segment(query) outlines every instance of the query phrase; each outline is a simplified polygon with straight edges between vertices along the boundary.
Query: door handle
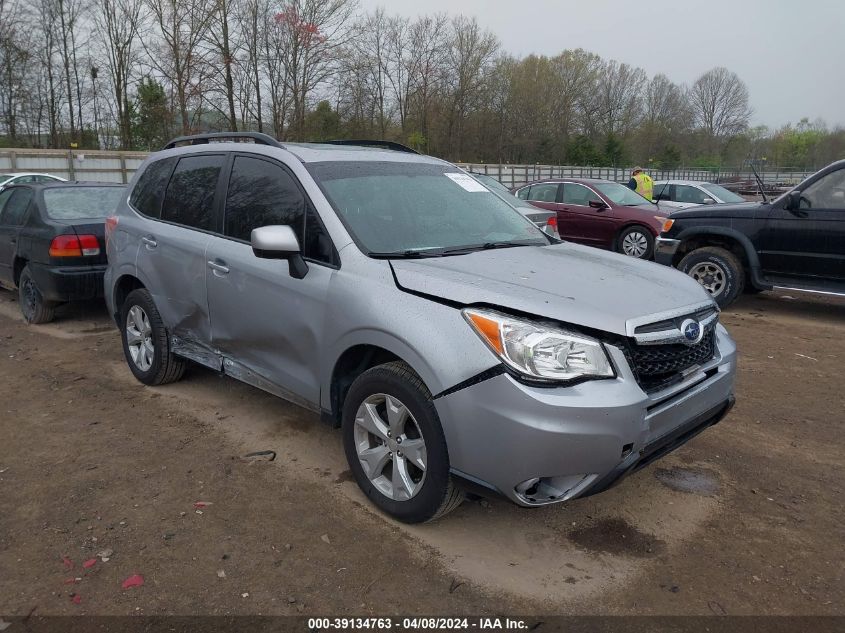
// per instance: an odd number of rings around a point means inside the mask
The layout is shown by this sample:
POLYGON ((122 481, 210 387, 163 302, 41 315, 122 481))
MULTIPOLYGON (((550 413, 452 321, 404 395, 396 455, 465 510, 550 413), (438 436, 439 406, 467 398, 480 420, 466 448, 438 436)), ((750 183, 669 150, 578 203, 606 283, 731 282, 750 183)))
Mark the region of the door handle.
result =
POLYGON ((144 244, 149 251, 157 247, 157 241, 151 236, 143 236, 141 239, 144 244))
POLYGON ((230 270, 225 264, 225 262, 209 260, 207 263, 209 267, 213 270, 215 274, 222 274, 220 275, 228 274, 230 270))

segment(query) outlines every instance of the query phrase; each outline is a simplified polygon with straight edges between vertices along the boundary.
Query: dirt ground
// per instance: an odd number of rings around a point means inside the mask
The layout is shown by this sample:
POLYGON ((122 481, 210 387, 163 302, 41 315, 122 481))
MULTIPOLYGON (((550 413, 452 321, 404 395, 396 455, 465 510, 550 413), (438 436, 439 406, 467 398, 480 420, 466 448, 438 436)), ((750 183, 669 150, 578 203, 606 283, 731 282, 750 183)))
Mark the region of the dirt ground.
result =
POLYGON ((470 501, 440 523, 411 527, 398 524, 372 510, 349 477, 339 433, 321 424, 316 416, 252 388, 196 367, 180 383, 156 389, 135 382, 124 362, 118 336, 100 304, 63 307, 53 325, 25 326, 11 292, 0 291, 0 614, 331 614, 356 615, 552 613, 557 614, 845 614, 845 523, 843 515, 845 392, 841 370, 845 359, 845 301, 778 292, 746 297, 721 317, 738 342, 740 353, 737 405, 729 417, 676 452, 601 495, 542 509, 524 510, 500 501, 470 501), (277 451, 275 461, 243 457, 259 449, 277 451), (123 590, 121 584, 135 573, 143 577, 144 585, 123 590))

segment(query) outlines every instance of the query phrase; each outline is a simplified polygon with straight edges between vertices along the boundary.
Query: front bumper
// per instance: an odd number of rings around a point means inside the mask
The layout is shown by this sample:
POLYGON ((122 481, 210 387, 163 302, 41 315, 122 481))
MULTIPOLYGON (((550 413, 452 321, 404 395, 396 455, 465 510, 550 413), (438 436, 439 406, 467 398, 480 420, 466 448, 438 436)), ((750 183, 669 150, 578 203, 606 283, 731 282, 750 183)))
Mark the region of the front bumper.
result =
POLYGON ((107 265, 66 267, 35 264, 29 264, 34 281, 45 300, 61 302, 101 298, 104 293, 104 275, 107 265))
POLYGON ((732 406, 736 366, 736 347, 723 327, 717 326, 717 357, 688 374, 683 382, 649 395, 641 390, 620 349, 608 347, 619 377, 614 379, 590 381, 566 388, 535 387, 522 384, 506 373, 434 400, 444 429, 454 474, 489 492, 498 493, 523 506, 543 505, 601 492, 624 477, 678 447, 709 426, 719 421, 732 406))
POLYGON ((672 267, 674 257, 681 243, 680 240, 676 239, 657 237, 655 241, 655 262, 672 267))

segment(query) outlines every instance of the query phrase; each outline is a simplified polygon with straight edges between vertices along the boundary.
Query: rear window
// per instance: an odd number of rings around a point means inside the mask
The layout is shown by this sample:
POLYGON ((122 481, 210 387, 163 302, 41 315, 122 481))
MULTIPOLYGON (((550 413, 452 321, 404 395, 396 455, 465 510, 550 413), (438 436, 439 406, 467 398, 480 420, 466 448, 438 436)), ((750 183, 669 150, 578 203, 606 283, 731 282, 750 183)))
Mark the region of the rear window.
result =
POLYGON ((162 204, 166 187, 171 174, 178 158, 172 157, 156 161, 148 165, 137 181, 130 196, 130 203, 139 213, 152 218, 160 218, 162 204))
POLYGON ((104 218, 114 213, 120 199, 125 192, 123 187, 87 187, 62 187, 45 189, 43 194, 46 212, 50 218, 58 220, 72 220, 81 219, 104 218))

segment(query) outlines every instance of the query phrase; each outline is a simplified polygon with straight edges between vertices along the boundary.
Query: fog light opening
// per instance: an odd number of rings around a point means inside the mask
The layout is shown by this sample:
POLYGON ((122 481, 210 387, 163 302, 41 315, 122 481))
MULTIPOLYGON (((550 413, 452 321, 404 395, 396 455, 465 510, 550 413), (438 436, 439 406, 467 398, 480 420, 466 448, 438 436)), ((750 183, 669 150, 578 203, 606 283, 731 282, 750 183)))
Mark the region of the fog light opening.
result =
POLYGON ((526 503, 532 505, 542 505, 564 500, 575 496, 595 479, 596 475, 583 474, 565 476, 532 478, 525 481, 516 486, 514 490, 518 497, 526 503))

